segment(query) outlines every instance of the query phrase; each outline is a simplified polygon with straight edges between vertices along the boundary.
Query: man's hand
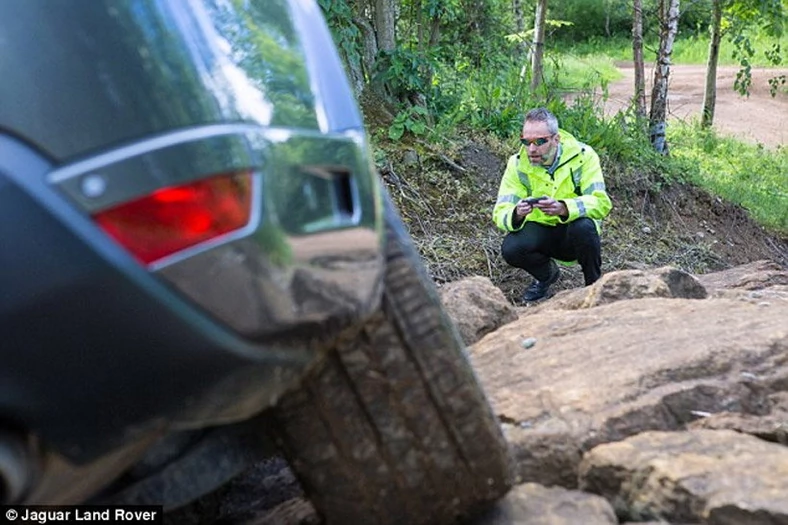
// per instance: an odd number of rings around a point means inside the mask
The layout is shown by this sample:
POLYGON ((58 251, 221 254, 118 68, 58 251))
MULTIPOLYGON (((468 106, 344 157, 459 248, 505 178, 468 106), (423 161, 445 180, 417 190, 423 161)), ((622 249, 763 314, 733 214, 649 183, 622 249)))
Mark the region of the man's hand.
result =
POLYGON ((534 206, 528 203, 525 199, 522 199, 516 204, 514 218, 518 223, 523 219, 533 210, 534 206))
POLYGON ((549 197, 536 203, 534 207, 540 209, 544 214, 552 216, 568 217, 568 210, 565 204, 561 201, 557 201, 554 199, 549 197))

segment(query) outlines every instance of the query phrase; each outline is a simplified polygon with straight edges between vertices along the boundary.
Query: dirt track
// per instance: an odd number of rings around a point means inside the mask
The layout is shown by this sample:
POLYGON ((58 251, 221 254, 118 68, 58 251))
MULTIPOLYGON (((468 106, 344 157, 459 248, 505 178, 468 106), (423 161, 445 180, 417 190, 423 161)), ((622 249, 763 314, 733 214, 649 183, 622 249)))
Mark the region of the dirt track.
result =
MULTIPOLYGON (((736 135, 745 140, 762 143, 770 148, 788 144, 788 94, 784 90, 773 99, 769 93, 768 79, 782 74, 788 75, 788 69, 752 69, 753 80, 750 98, 744 98, 732 90, 738 67, 727 66, 718 68, 717 81, 717 98, 714 125, 717 130, 727 135, 736 135)), ((669 93, 669 118, 689 120, 699 117, 702 108, 705 78, 705 65, 675 65, 671 67, 669 93)), ((619 68, 625 77, 609 86, 609 98, 605 106, 606 113, 614 113, 629 104, 633 93, 634 70, 631 64, 620 64, 619 68)), ((649 97, 649 86, 653 84, 653 66, 646 67, 646 83, 649 97)))

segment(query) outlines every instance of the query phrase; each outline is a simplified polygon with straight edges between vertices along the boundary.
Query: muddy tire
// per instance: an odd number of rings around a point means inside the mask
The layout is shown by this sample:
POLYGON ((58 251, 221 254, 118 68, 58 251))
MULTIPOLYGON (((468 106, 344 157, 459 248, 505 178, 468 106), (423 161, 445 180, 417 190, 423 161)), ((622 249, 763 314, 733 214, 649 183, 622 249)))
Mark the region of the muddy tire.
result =
POLYGON ((285 399, 276 410, 278 441, 310 499, 327 524, 392 524, 449 523, 480 508, 503 495, 511 485, 508 450, 496 420, 466 358, 462 342, 441 307, 436 291, 427 276, 400 220, 389 202, 386 209, 387 235, 387 270, 381 308, 357 335, 339 342, 319 371, 309 377, 303 387, 285 399))

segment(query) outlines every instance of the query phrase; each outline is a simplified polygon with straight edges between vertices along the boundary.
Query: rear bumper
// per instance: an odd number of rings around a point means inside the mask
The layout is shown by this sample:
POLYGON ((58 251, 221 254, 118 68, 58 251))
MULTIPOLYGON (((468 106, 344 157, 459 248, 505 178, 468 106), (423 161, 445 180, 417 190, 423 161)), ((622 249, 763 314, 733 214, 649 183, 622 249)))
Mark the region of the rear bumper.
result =
POLYGON ((358 137, 351 135, 329 137, 268 131, 246 125, 204 127, 172 133, 55 169, 32 151, 10 138, 0 136, 0 237, 3 241, 0 280, 0 418, 30 431, 71 460, 83 463, 162 428, 193 428, 242 420, 272 405, 285 390, 295 385, 336 332, 362 320, 378 305, 382 270, 379 192, 358 137), (235 167, 255 170, 259 206, 252 222, 244 229, 145 268, 101 232, 88 217, 90 213, 145 192, 235 167), (351 193, 353 204, 312 224, 301 221, 292 206, 299 191, 340 177, 351 193), (100 196, 85 197, 80 191, 86 176, 101 176, 108 190, 100 196))

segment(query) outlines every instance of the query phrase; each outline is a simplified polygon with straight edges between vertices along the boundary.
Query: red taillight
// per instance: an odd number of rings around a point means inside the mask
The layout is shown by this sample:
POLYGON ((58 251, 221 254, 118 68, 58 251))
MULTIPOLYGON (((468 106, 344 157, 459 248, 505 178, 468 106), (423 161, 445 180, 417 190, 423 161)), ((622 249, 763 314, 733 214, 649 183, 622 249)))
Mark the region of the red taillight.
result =
POLYGON ((137 259, 147 264, 187 248, 243 227, 250 221, 252 195, 252 177, 250 172, 221 175, 179 186, 160 189, 149 195, 97 213, 94 218, 102 229, 132 253, 137 259))

